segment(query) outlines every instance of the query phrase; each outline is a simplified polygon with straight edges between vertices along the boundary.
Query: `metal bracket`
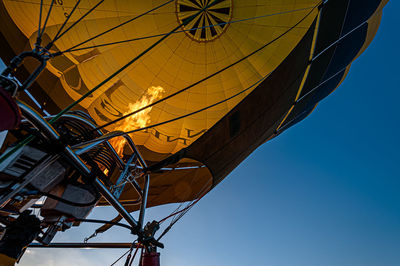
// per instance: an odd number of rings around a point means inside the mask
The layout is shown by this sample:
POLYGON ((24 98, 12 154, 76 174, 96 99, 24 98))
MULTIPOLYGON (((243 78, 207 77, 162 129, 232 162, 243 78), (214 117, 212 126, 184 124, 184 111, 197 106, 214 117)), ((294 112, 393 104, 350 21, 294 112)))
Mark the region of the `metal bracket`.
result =
MULTIPOLYGON (((150 175, 146 173, 144 186, 141 192, 142 199, 139 216, 139 221, 136 221, 123 206, 109 189, 97 178, 94 181, 94 185, 97 187, 101 194, 133 228, 132 233, 137 234, 139 237, 143 232, 143 227, 148 195, 150 180, 150 175)), ((42 134, 50 141, 59 144, 61 141, 58 133, 43 117, 28 106, 20 102, 17 102, 25 118, 34 126, 39 129, 42 134)), ((90 176, 91 172, 84 162, 80 159, 79 155, 82 151, 75 152, 69 145, 63 145, 63 149, 61 153, 65 157, 66 157, 71 164, 84 175, 90 176)), ((133 151, 137 156, 137 158, 144 170, 147 168, 147 164, 141 156, 135 145, 130 137, 126 135, 126 138, 133 151)), ((125 170, 130 164, 125 164, 125 170)), ((89 149, 94 146, 90 145, 89 149)), ((97 145, 104 141, 100 141, 97 145)))
POLYGON ((45 55, 47 53, 44 49, 38 50, 34 49, 36 50, 31 51, 27 51, 23 52, 17 56, 12 59, 9 65, 2 73, 2 75, 6 77, 13 73, 22 63, 25 58, 30 57, 34 58, 40 62, 40 64, 29 76, 19 88, 19 90, 24 90, 31 86, 32 84, 43 70, 46 66, 47 62, 50 57, 45 55))
POLYGON ((132 243, 51 243, 47 245, 45 245, 38 243, 32 243, 27 247, 30 248, 92 248, 113 249, 128 249, 132 247, 132 243))

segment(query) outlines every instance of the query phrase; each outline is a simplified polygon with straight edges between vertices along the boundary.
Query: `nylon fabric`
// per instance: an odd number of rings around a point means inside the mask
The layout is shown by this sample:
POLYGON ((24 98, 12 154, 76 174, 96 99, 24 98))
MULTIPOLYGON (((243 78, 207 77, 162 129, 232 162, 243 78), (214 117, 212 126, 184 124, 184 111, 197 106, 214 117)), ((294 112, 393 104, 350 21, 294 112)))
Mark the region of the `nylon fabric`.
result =
MULTIPOLYGON (((173 122, 133 134, 133 138, 152 171, 148 207, 194 200, 204 188, 208 192, 225 177, 257 147, 305 118, 316 108, 317 104, 343 82, 353 61, 368 47, 378 30, 383 8, 388 0, 329 0, 322 5, 320 0, 288 0, 256 1, 224 0, 210 6, 211 1, 177 0, 77 47, 90 48, 65 53, 50 60, 47 67, 29 90, 43 107, 55 114, 95 87, 188 18, 197 14, 193 19, 118 75, 81 102, 77 108, 88 112, 100 126, 137 109, 164 98, 203 79, 200 83, 142 112, 140 117, 135 115, 130 118, 131 130, 167 121, 204 108, 206 110, 173 122), (212 108, 206 108, 244 90, 262 78, 266 77, 260 84, 242 94, 212 108), (159 36, 110 45, 110 43, 155 35, 159 36), (205 78, 232 64, 227 69, 210 78, 205 78)), ((64 51, 82 42, 166 2, 159 0, 150 1, 106 0, 55 42, 50 52, 55 53, 64 51)), ((36 41, 40 0, 22 1, 3 0, 0 4, 0 56, 8 60, 20 52, 31 49, 36 41)), ((42 45, 48 44, 55 36, 76 2, 56 1, 42 39, 42 45)), ((94 6, 98 1, 82 1, 65 26, 66 29, 94 6)), ((139 197, 133 188, 127 183, 120 200, 134 200, 139 197)), ((34 69, 35 63, 27 60, 16 76, 23 79, 34 69)), ((42 19, 48 12, 51 0, 45 0, 42 19)), ((123 122, 106 128, 110 130, 122 127, 123 122)), ((131 211, 138 210, 138 205, 126 207, 131 211)))

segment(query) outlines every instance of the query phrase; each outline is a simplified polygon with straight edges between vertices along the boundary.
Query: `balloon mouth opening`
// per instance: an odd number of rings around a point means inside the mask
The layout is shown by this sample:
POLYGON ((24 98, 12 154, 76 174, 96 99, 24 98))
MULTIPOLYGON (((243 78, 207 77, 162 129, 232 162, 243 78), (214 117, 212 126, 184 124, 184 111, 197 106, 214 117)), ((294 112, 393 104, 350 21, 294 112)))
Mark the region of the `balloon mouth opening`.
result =
POLYGON ((192 16, 196 16, 191 21, 191 22, 184 26, 182 28, 186 35, 192 39, 199 42, 206 42, 215 40, 223 34, 229 26, 232 18, 232 14, 233 4, 232 0, 193 0, 189 1, 181 0, 176 0, 176 13, 179 24, 183 24, 184 20, 189 18, 192 16))

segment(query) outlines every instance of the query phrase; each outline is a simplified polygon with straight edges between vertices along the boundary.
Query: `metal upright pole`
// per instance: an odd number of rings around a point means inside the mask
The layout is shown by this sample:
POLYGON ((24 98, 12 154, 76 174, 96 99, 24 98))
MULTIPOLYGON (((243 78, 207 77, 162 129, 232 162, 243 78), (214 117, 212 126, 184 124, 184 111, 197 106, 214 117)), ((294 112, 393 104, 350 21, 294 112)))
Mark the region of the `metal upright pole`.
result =
POLYGON ((118 212, 133 228, 140 229, 137 227, 139 227, 137 222, 123 206, 114 196, 104 185, 100 180, 96 178, 95 183, 96 187, 99 189, 101 194, 118 212))
POLYGON ((144 184, 142 200, 140 209, 139 220, 139 225, 142 230, 144 225, 144 220, 145 212, 147 205, 148 193, 150 181, 150 174, 146 174, 145 177, 145 184, 144 184))

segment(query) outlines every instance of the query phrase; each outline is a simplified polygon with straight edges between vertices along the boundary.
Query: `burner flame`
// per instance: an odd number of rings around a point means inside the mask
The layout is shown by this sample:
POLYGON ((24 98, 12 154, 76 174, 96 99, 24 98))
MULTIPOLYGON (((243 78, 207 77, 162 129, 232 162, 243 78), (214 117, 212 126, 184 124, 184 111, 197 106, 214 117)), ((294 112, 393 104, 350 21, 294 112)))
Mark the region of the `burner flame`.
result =
MULTIPOLYGON (((151 122, 150 114, 152 107, 148 108, 130 116, 123 120, 123 123, 115 128, 113 129, 116 131, 121 131, 125 132, 145 127, 151 122)), ((161 86, 151 86, 146 92, 137 102, 133 103, 129 103, 128 110, 122 115, 126 115, 140 109, 151 104, 162 97, 164 90, 161 86)), ((126 141, 123 137, 118 137, 110 140, 110 143, 114 148, 118 154, 118 155, 122 157, 124 148, 126 141)))

